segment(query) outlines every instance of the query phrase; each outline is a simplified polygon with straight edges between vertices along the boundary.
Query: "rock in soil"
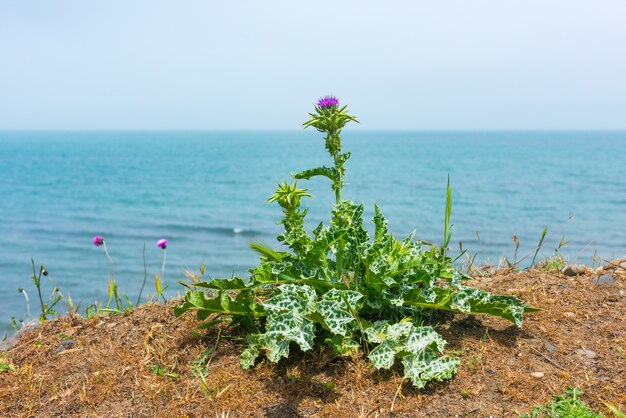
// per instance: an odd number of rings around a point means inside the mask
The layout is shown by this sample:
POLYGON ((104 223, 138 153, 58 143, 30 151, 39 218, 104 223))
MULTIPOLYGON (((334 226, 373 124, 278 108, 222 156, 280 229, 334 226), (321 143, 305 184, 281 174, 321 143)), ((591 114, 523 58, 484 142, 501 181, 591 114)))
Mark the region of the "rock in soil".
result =
POLYGON ((585 266, 580 264, 569 264, 561 271, 567 276, 575 276, 577 275, 584 274, 586 270, 585 266))
POLYGON ((586 357, 590 359, 594 359, 597 358, 597 353, 595 352, 596 351, 579 349, 575 351, 578 354, 586 357))
POLYGON ((592 283, 596 285, 611 284, 614 282, 614 278, 612 275, 606 274, 592 279, 592 283))
POLYGON ((9 337, 5 340, 0 342, 0 352, 7 351, 12 348, 19 338, 21 334, 25 333, 30 330, 39 326, 39 322, 36 320, 31 320, 23 323, 21 328, 13 335, 9 337))
POLYGON ((544 345, 545 349, 550 353, 552 353, 556 352, 556 346, 550 342, 546 342, 544 345))

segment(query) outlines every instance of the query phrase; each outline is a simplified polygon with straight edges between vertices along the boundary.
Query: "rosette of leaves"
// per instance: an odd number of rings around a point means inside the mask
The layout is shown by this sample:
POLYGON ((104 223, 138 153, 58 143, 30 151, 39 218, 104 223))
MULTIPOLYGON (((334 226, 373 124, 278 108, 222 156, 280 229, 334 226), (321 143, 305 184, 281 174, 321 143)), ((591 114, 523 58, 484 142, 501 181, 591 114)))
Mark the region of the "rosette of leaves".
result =
POLYGON ((250 278, 217 279, 196 283, 186 291, 183 303, 174 309, 177 315, 194 309, 199 319, 228 315, 254 330, 248 337, 248 345, 241 355, 241 367, 250 368, 263 353, 272 363, 288 357, 294 345, 306 352, 319 345, 329 346, 337 355, 352 355, 362 348, 369 352, 368 357, 376 369, 389 369, 399 360, 403 366, 404 376, 420 389, 429 381, 450 379, 459 366, 459 359, 443 355, 446 341, 431 327, 422 325, 423 316, 436 309, 462 313, 496 315, 521 327, 524 313, 535 310, 514 296, 495 295, 462 284, 468 277, 457 270, 445 251, 450 239, 451 190, 448 182, 443 246, 439 247, 424 244, 410 237, 399 241, 387 230, 387 222, 375 204, 374 236, 370 237, 363 220, 364 205, 341 199, 344 169, 349 153, 342 153, 340 133, 347 122, 356 121, 333 97, 320 100, 305 127, 312 126, 325 134, 326 146, 334 163, 333 167, 318 167, 295 175, 295 179, 308 179, 314 176, 325 176, 331 180, 336 202, 328 225, 321 224, 310 234, 305 227, 307 210, 301 208, 301 198, 310 196, 307 190, 298 188, 297 184, 281 183, 269 202, 278 202, 283 212, 283 231, 277 238, 286 248, 281 252, 256 242, 250 246, 260 254, 260 264, 251 270, 250 278))

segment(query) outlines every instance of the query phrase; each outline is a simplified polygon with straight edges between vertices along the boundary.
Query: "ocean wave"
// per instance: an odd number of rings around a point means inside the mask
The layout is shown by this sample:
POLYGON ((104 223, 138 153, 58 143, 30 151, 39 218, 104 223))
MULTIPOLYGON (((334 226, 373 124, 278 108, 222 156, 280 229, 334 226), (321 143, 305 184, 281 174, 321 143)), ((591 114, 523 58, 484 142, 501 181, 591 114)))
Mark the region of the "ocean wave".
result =
POLYGON ((182 232, 207 233, 212 235, 227 236, 238 236, 253 237, 265 235, 265 233, 256 229, 240 227, 220 226, 202 226, 183 224, 168 224, 155 227, 155 228, 163 231, 182 232))
POLYGON ((201 226, 185 224, 163 224, 159 225, 144 225, 136 228, 118 227, 109 231, 101 230, 98 228, 88 229, 69 226, 65 227, 45 227, 37 226, 26 229, 27 235, 31 237, 61 237, 72 240, 79 239, 86 239, 90 242, 92 236, 99 234, 104 236, 118 239, 122 238, 126 240, 131 239, 146 240, 158 235, 168 236, 201 235, 253 237, 257 237, 267 235, 263 231, 255 229, 242 227, 218 226, 201 226))

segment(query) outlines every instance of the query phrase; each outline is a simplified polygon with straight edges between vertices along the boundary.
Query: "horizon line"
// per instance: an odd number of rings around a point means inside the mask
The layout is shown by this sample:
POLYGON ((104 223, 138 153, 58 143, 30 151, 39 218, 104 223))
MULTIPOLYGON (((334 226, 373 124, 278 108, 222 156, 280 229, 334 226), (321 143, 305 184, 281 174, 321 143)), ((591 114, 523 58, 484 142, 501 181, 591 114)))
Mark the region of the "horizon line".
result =
MULTIPOLYGON (((302 129, 272 128, 222 128, 218 129, 214 128, 188 129, 184 128, 172 129, 151 128, 109 129, 75 129, 71 128, 55 129, 6 129, 0 128, 0 133, 148 133, 208 133, 213 132, 217 133, 230 132, 314 132, 302 129)), ((626 128, 611 129, 607 128, 587 128, 583 129, 577 128, 508 128, 504 129, 488 128, 463 128, 457 129, 425 128, 403 129, 386 128, 368 129, 358 128, 352 132, 388 132, 403 133, 401 132, 450 133, 454 132, 463 133, 473 132, 480 133, 502 133, 525 132, 529 133, 552 132, 563 132, 582 133, 589 132, 622 133, 626 132, 626 128)))

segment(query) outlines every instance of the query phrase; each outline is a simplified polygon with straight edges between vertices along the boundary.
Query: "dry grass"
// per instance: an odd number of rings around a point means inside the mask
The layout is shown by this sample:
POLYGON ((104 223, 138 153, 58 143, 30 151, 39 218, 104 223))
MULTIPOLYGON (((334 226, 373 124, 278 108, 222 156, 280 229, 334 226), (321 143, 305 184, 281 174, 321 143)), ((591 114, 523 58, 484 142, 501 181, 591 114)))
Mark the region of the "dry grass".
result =
POLYGON ((623 409, 626 403, 626 277, 622 269, 605 271, 615 275, 615 283, 598 286, 591 284, 591 277, 600 271, 572 278, 560 274, 535 271, 520 273, 501 273, 475 280, 473 285, 498 293, 514 294, 544 310, 528 316, 522 331, 497 318, 444 314, 435 319, 435 326, 449 343, 447 348, 462 358, 462 365, 456 377, 448 382, 429 385, 425 390, 416 390, 403 380, 400 370, 374 371, 363 356, 335 360, 325 352, 297 353, 289 360, 276 365, 263 361, 253 371, 243 371, 238 364, 238 355, 242 348, 237 336, 225 331, 211 328, 202 338, 191 336, 197 322, 192 314, 174 318, 169 306, 150 304, 139 307, 130 314, 86 320, 66 318, 45 323, 42 327, 28 332, 0 359, 14 365, 14 371, 0 372, 0 416, 163 417, 204 416, 214 417, 265 416, 273 417, 312 416, 351 417, 402 416, 446 417, 451 416, 516 416, 549 399, 569 386, 580 386, 587 394, 584 399, 593 409, 607 413, 601 401, 608 401, 623 409), (193 361, 204 358, 206 377, 200 378, 193 361), (594 350, 598 358, 591 359, 576 353, 578 349, 594 350), (60 342, 68 337, 75 341, 59 352, 60 342), (545 342, 553 344, 557 351, 547 352, 545 342), (531 376, 532 372, 544 372, 542 379, 531 376))

